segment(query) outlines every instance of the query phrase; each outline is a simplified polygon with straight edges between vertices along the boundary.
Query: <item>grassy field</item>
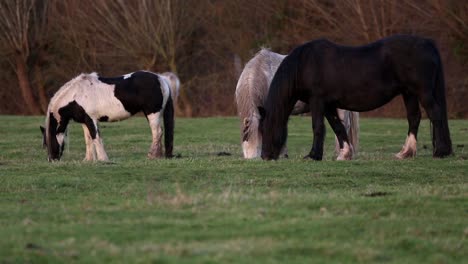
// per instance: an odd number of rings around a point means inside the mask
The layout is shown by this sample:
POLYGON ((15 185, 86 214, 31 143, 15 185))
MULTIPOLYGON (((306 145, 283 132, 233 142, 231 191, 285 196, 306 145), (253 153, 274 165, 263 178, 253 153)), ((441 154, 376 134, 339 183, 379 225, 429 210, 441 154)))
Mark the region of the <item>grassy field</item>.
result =
POLYGON ((303 161, 301 157, 309 152, 312 137, 310 117, 295 117, 290 121, 288 144, 290 159, 270 162, 242 159, 239 141, 238 120, 234 118, 178 119, 176 123, 175 152, 180 158, 169 160, 148 160, 146 156, 151 137, 145 118, 139 117, 118 123, 104 124, 101 130, 111 163, 84 162, 84 141, 80 125, 73 123, 70 128, 70 143, 61 162, 48 164, 41 142, 39 127, 43 122, 43 117, 24 117, 0 116, 0 263, 291 263, 467 263, 468 257, 468 120, 450 120, 455 156, 440 160, 431 158, 431 146, 428 121, 423 121, 420 130, 418 158, 403 161, 393 160, 393 154, 399 151, 404 142, 407 129, 406 120, 392 119, 361 119, 361 151, 355 161, 338 162, 333 160, 333 135, 328 128, 324 162, 303 161), (232 153, 228 157, 219 153, 232 153))

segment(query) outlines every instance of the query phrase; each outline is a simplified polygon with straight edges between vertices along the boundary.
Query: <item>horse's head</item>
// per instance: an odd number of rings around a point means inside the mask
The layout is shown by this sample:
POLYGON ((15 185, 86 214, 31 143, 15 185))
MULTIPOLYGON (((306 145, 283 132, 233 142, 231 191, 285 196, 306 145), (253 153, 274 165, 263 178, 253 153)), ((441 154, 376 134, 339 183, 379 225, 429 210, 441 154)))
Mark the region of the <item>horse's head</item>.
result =
POLYGON ((56 119, 51 112, 46 121, 46 126, 45 128, 41 126, 40 129, 42 133, 43 137, 43 148, 47 148, 48 154, 48 162, 60 160, 61 156, 62 156, 65 144, 66 131, 62 131, 57 134, 58 127, 58 123, 56 119))
POLYGON ((260 157, 261 153, 262 136, 259 130, 259 126, 260 118, 258 114, 254 113, 254 114, 248 117, 244 118, 242 126, 242 145, 243 153, 245 158, 250 159, 260 157))
POLYGON ((270 116, 271 114, 266 111, 263 107, 258 107, 259 112, 261 117, 259 124, 259 132, 262 136, 262 144, 261 155, 262 159, 267 160, 276 160, 279 156, 285 142, 287 133, 287 128, 274 123, 270 116))

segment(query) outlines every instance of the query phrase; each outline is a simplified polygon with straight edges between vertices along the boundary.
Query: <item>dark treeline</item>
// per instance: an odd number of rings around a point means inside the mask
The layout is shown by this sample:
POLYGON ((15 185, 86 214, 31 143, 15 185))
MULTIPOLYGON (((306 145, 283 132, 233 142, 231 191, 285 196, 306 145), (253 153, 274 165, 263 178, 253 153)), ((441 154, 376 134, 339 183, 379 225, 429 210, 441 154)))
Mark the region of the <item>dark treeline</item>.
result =
MULTIPOLYGON (((444 62, 449 115, 453 118, 468 117, 468 17, 468 1, 447 0, 237 0, 9 0, 0 2, 0 79, 3 85, 0 91, 0 114, 42 114, 46 110, 49 99, 60 86, 80 73, 97 71, 102 76, 119 75, 141 69, 157 72, 172 71, 177 73, 182 81, 181 94, 176 111, 178 116, 235 115, 234 93, 238 77, 245 63, 262 47, 267 47, 276 52, 286 54, 294 47, 312 39, 324 37, 344 45, 360 45, 394 34, 415 34, 435 39, 444 62)), ((404 116, 404 109, 400 99, 396 99, 389 105, 367 115, 392 116, 404 116)))

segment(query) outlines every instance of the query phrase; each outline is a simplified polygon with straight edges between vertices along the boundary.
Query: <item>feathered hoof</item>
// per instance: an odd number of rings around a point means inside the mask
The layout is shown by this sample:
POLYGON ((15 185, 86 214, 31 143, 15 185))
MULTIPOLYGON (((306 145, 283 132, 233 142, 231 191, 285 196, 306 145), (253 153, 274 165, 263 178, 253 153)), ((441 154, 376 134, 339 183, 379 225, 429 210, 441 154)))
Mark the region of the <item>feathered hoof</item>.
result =
POLYGON ((159 159, 163 158, 162 154, 147 153, 149 154, 147 155, 148 159, 159 159))
POLYGON ((416 151, 410 150, 407 150, 403 151, 398 152, 400 153, 395 154, 395 158, 396 158, 400 160, 406 159, 413 158, 416 156, 416 151))
POLYGON ((336 160, 338 161, 351 160, 352 160, 352 154, 350 153, 345 153, 347 154, 341 153, 340 153, 337 158, 336 160))
POLYGON ((433 158, 444 158, 453 155, 452 149, 449 147, 440 147, 436 149, 433 154, 433 158))

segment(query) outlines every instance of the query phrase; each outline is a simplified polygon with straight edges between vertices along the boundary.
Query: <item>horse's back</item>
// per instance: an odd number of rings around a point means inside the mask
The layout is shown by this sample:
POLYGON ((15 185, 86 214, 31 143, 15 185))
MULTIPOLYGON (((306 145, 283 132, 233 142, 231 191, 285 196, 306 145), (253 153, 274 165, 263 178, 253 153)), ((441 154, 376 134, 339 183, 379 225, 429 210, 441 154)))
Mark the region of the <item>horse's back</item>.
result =
POLYGON ((87 85, 83 85, 79 88, 82 90, 75 95, 76 100, 92 118, 101 119, 109 121, 116 121, 125 119, 136 113, 141 111, 146 114, 158 112, 164 107, 165 102, 170 93, 168 85, 161 85, 160 77, 154 73, 141 71, 117 77, 97 77, 95 81, 87 85))
POLYGON ((248 115, 250 112, 255 111, 257 106, 263 106, 264 102, 269 86, 274 75, 282 60, 284 59, 285 55, 278 54, 265 49, 261 49, 245 66, 237 83, 235 95, 239 114, 242 116, 248 115))
POLYGON ((289 79, 290 86, 294 88, 295 97, 306 102, 313 98, 321 98, 330 103, 335 103, 336 107, 356 111, 368 111, 386 103, 406 89, 412 89, 411 92, 417 93, 420 88, 432 80, 436 67, 441 67, 436 46, 432 40, 415 36, 397 35, 361 46, 347 46, 339 45, 325 39, 319 39, 304 44, 294 49, 288 57, 284 60, 279 69, 278 80, 285 81, 289 79), (364 102, 365 98, 373 98, 368 100, 364 102), (298 79, 294 79, 297 73, 298 79))

